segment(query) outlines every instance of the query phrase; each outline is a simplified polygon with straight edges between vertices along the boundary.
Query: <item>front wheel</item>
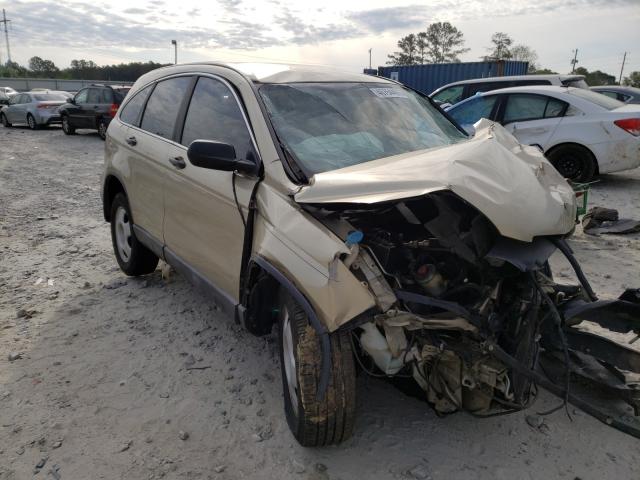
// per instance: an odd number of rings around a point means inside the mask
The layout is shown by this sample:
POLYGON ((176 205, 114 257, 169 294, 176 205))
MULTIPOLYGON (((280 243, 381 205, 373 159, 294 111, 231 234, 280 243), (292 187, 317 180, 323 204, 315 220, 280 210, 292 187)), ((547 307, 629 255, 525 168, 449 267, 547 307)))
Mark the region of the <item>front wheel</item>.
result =
POLYGON ((5 114, 3 113, 1 114, 0 115, 0 121, 4 127, 8 128, 12 126, 12 125, 8 120, 5 114))
POLYGON ((154 253, 137 240, 133 228, 133 223, 127 198, 124 193, 118 193, 112 202, 110 215, 112 243, 117 261, 120 267, 124 273, 130 276, 137 276, 150 273, 156 269, 159 259, 154 253))
POLYGON ((62 129, 64 133, 68 135, 72 135, 75 134, 75 127, 71 126, 69 122, 69 118, 68 115, 63 115, 61 120, 62 122, 62 129))
POLYGON ((597 165, 594 157, 589 151, 579 145, 562 145, 550 151, 547 157, 550 162, 562 176, 572 181, 582 183, 590 181, 595 174, 597 165))
POLYGON ((328 388, 322 400, 317 400, 316 396, 319 385, 322 360, 320 338, 309 322, 307 314, 287 292, 282 289, 279 301, 279 341, 285 405, 285 412, 288 424, 297 441, 303 446, 315 447, 340 443, 351 436, 354 424, 356 403, 355 398, 355 369, 353 353, 348 333, 336 331, 330 334, 331 354, 330 379, 328 388))

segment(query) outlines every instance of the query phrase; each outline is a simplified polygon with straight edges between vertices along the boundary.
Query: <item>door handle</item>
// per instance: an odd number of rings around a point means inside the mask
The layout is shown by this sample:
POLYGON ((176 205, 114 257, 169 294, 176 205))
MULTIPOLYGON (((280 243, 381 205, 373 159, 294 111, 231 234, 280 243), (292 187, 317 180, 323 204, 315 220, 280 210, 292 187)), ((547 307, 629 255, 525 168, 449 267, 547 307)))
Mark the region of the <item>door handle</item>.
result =
POLYGON ((186 167, 186 163, 182 157, 180 156, 176 156, 178 157, 173 157, 169 158, 170 163, 176 168, 179 169, 183 169, 186 167))
POLYGON ((137 139, 133 136, 130 137, 126 139, 126 143, 130 145, 131 146, 135 146, 137 143, 137 139))

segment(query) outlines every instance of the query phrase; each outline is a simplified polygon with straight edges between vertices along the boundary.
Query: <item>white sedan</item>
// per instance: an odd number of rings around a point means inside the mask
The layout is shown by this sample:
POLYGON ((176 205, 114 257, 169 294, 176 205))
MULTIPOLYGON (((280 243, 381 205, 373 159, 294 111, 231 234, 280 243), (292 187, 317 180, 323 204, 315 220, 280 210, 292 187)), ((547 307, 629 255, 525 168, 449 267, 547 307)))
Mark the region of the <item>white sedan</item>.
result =
POLYGON ((475 95, 447 109, 447 113, 469 133, 474 133, 473 125, 483 117, 500 123, 517 138, 520 143, 539 146, 550 161, 563 176, 576 182, 586 182, 598 174, 632 169, 640 166, 640 105, 626 104, 600 94, 585 89, 551 86, 527 86, 501 89, 475 95))

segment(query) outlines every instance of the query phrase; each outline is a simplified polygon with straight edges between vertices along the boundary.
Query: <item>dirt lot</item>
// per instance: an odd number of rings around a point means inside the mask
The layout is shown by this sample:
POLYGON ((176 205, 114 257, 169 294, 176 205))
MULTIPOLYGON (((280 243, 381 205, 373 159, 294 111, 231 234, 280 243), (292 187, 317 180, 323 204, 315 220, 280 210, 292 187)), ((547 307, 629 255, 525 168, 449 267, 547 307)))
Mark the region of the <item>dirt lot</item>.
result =
MULTIPOLYGON (((216 311, 216 307, 175 273, 165 282, 159 270, 147 278, 127 279, 118 269, 112 251, 108 225, 102 219, 99 178, 102 167, 103 143, 94 133, 67 137, 55 128, 39 131, 0 129, 0 480, 39 478, 73 480, 96 479, 383 479, 640 479, 640 443, 576 410, 571 423, 562 410, 546 417, 538 429, 526 422, 526 415, 555 406, 557 399, 543 392, 533 411, 483 420, 460 414, 439 419, 426 403, 404 395, 384 381, 360 377, 358 387, 359 414, 354 437, 341 446, 323 449, 303 449, 295 442, 284 420, 279 368, 274 337, 257 339, 216 311), (22 357, 10 362, 7 356, 20 353, 22 357)), ((597 290, 605 297, 617 295, 626 287, 640 285, 640 235, 587 237, 579 229, 572 244, 597 290)), ((622 216, 640 216, 640 170, 603 177, 592 193, 592 204, 618 208, 622 216)), ((554 261, 556 275, 569 276, 569 266, 554 261)))

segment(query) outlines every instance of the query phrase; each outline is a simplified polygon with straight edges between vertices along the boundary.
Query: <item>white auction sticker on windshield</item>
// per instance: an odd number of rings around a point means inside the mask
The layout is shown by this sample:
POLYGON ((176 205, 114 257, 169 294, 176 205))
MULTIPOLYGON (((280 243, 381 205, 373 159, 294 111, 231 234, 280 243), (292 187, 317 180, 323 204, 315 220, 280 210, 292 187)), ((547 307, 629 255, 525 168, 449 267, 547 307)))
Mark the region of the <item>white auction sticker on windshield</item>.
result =
POLYGON ((372 93, 377 96, 383 98, 408 98, 407 94, 401 90, 392 88, 369 88, 372 93))

